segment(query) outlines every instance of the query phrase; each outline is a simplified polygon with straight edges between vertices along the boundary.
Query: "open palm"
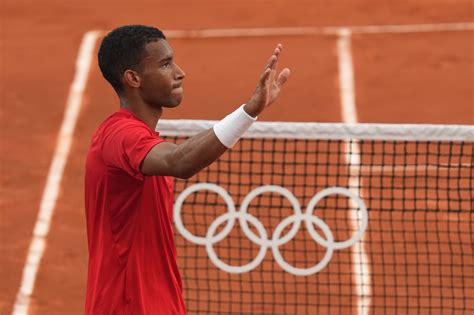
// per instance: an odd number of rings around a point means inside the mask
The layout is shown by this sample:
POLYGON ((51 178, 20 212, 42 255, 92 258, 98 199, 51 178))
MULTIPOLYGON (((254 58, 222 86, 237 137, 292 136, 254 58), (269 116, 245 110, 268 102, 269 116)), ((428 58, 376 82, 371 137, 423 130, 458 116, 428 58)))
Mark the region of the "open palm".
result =
POLYGON ((273 103, 278 97, 282 87, 288 79, 291 71, 287 68, 283 69, 277 76, 277 65, 282 48, 282 44, 278 44, 272 55, 268 60, 261 74, 259 81, 255 90, 245 107, 246 112, 253 116, 256 116, 262 112, 265 108, 273 103))

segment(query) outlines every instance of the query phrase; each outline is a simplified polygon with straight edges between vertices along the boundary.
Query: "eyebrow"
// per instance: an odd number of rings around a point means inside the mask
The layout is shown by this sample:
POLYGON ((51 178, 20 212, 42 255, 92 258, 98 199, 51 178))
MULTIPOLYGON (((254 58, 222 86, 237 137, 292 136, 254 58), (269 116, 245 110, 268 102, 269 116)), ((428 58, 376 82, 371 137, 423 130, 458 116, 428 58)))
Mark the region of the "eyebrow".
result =
POLYGON ((173 58, 173 56, 171 55, 169 55, 165 57, 159 61, 159 63, 168 62, 166 61, 171 61, 173 58))

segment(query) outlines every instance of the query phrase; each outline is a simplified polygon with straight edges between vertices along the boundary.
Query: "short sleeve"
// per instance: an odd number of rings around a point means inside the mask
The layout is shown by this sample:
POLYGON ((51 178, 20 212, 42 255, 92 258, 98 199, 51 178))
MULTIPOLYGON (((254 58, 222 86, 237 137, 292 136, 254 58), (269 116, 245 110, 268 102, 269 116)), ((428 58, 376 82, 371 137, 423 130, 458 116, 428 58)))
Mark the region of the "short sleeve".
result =
POLYGON ((107 165, 121 169, 130 175, 142 181, 144 175, 140 171, 141 164, 143 160, 152 148, 156 145, 164 141, 164 140, 160 138, 151 130, 145 126, 135 123, 131 123, 114 130, 104 139, 102 147, 102 154, 104 161, 107 165))

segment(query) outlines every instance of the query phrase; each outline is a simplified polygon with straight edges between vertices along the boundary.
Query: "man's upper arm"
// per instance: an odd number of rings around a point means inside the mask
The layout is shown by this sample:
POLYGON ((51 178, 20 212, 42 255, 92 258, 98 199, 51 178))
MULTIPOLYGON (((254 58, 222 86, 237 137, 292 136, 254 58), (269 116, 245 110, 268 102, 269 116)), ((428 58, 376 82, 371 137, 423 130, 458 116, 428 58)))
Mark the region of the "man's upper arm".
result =
POLYGON ((148 153, 143 160, 141 166, 141 172, 145 175, 150 175, 148 176, 156 175, 171 176, 175 176, 179 177, 179 174, 177 172, 174 156, 177 145, 173 143, 167 142, 162 142, 155 145, 148 153))
POLYGON ((116 129, 108 136, 104 139, 102 146, 102 156, 106 164, 113 167, 120 168, 130 175, 138 179, 143 179, 143 175, 141 171, 141 166, 144 159, 149 152, 158 144, 163 142, 164 140, 156 137, 153 133, 145 127, 134 123, 130 123, 126 125, 116 129))

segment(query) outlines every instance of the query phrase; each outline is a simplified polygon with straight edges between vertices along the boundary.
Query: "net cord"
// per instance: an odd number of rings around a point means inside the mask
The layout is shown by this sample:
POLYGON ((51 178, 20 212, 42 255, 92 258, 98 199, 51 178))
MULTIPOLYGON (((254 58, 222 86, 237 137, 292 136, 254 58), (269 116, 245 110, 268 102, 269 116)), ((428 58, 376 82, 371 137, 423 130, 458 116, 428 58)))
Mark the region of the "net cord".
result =
MULTIPOLYGON (((337 123, 288 122, 255 122, 244 135, 243 138, 257 138, 316 139, 347 140, 345 139, 379 140, 432 141, 461 141, 474 142, 474 126, 470 125, 402 124, 379 124, 359 123, 355 124, 337 123)), ((159 121, 156 129, 162 136, 191 136, 211 127, 219 121, 211 120, 166 120, 164 119, 159 121)))

